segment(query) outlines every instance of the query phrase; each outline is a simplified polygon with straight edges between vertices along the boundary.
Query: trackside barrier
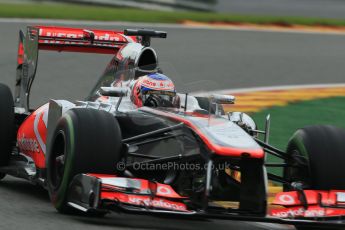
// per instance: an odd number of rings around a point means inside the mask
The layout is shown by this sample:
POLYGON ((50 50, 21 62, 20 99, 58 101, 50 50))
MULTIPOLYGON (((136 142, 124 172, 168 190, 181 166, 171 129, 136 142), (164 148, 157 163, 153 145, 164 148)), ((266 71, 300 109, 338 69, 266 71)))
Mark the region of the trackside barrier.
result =
POLYGON ((216 5, 218 0, 34 0, 40 2, 45 1, 66 2, 77 3, 90 4, 108 6, 130 7, 146 9, 155 10, 173 11, 176 10, 184 10, 207 11, 214 11, 216 5))

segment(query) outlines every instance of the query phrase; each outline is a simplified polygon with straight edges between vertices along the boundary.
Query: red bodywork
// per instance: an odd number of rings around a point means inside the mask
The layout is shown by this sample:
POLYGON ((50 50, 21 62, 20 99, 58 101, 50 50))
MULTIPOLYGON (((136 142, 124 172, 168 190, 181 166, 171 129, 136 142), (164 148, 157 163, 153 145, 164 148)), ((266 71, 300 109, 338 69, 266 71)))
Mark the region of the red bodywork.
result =
POLYGON ((117 202, 124 204, 149 208, 154 208, 158 209, 178 211, 183 212, 189 212, 186 205, 182 201, 186 199, 186 197, 183 197, 176 193, 173 188, 169 185, 149 181, 144 179, 116 177, 117 176, 112 175, 92 174, 88 174, 88 176, 95 177, 101 180, 101 190, 100 199, 103 200, 117 202), (125 191, 127 184, 122 182, 129 182, 136 183, 140 186, 138 188, 129 193, 125 191))
MULTIPOLYGON (((150 209, 158 209, 174 211, 188 213, 192 213, 185 204, 184 201, 188 200, 188 197, 182 197, 169 185, 149 181, 144 179, 119 177, 113 175, 91 174, 86 175, 97 178, 101 181, 101 187, 100 200, 134 206, 137 207, 142 207, 150 209), (131 183, 136 183, 140 186, 130 192, 126 191, 131 183)), ((345 191, 326 191, 306 190, 305 192, 307 199, 308 208, 305 209, 298 197, 298 193, 294 191, 290 192, 282 192, 277 194, 272 204, 274 207, 269 210, 268 216, 283 218, 301 218, 326 217, 345 216, 345 209, 337 208, 327 208, 320 206, 320 197, 322 205, 340 205, 345 203, 339 201, 339 194, 345 198, 345 191)))
POLYGON ((283 218, 306 217, 319 217, 328 216, 326 217, 335 216, 341 216, 345 215, 345 209, 335 208, 337 206, 345 204, 345 190, 342 191, 338 190, 325 191, 309 190, 304 191, 308 208, 306 209, 298 197, 300 196, 297 191, 286 192, 282 192, 277 194, 272 204, 281 206, 277 208, 273 208, 270 212, 270 215, 277 217, 283 218))
POLYGON ((23 43, 20 39, 18 46, 17 57, 17 64, 18 66, 23 64, 24 60, 24 48, 23 43))
POLYGON ((56 51, 93 53, 110 54, 116 54, 118 50, 121 46, 130 42, 137 42, 136 37, 129 36, 125 36, 122 31, 100 30, 88 30, 76 28, 52 27, 40 26, 36 26, 32 28, 38 29, 39 37, 39 49, 44 50, 49 50, 56 51))
POLYGON ((21 152, 26 155, 33 159, 37 168, 45 168, 46 141, 47 131, 47 123, 48 109, 49 105, 45 104, 39 108, 29 116, 27 118, 20 127, 17 134, 17 140, 18 146, 21 152))

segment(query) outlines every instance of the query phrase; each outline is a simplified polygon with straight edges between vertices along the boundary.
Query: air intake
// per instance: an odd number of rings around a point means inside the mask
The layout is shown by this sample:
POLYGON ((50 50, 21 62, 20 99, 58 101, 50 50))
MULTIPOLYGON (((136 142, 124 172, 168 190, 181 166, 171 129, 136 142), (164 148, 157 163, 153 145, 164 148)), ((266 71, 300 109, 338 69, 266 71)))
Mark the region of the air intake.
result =
POLYGON ((148 72, 157 70, 158 65, 158 61, 156 53, 152 48, 147 47, 142 50, 138 58, 137 62, 137 66, 139 70, 144 71, 148 71, 148 72))

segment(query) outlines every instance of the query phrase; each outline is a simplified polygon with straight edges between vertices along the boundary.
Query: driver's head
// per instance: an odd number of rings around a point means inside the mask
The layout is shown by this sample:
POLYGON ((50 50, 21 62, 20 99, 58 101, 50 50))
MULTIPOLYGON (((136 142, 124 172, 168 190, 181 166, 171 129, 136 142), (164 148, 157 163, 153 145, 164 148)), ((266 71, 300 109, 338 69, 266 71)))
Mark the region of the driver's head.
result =
POLYGON ((174 98, 176 95, 174 83, 171 80, 171 79, 164 75, 159 73, 153 73, 155 74, 150 74, 140 77, 134 85, 131 94, 131 98, 134 104, 138 107, 146 106, 153 107, 172 107, 174 98))

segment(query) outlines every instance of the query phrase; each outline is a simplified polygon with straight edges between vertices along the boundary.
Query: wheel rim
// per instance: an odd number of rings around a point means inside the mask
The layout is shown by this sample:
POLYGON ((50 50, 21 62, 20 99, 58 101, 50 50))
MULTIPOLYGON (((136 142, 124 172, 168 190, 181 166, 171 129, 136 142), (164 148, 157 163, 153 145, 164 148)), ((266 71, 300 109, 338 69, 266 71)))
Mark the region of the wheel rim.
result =
POLYGON ((50 158, 50 167, 49 172, 50 170, 51 175, 50 177, 53 188, 55 190, 59 188, 62 182, 64 174, 65 167, 66 149, 65 135, 61 130, 58 135, 56 137, 53 146, 50 158))
MULTIPOLYGON (((295 182, 301 182, 305 187, 309 187, 310 183, 308 173, 309 170, 308 161, 307 157, 302 154, 301 152, 296 149, 293 149, 290 154, 289 158, 286 162, 288 165, 288 167, 284 168, 284 178, 288 180, 290 183, 295 182)), ((291 190, 289 186, 285 185, 283 190, 287 191, 291 190)))

